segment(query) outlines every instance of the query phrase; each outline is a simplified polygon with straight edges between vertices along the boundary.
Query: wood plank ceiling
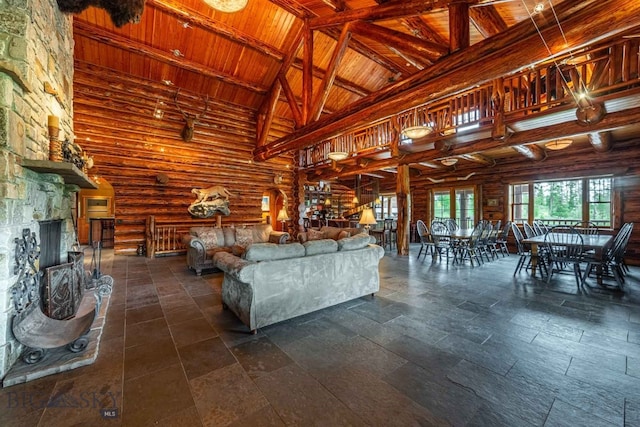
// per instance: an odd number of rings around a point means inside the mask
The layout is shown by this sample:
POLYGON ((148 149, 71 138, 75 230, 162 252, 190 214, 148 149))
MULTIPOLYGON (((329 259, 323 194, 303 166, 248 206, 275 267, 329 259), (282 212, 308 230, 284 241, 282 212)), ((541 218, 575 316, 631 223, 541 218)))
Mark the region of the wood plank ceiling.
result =
MULTIPOLYGON (((256 112, 258 127, 256 144, 267 158, 282 152, 299 148, 410 107, 405 99, 386 103, 387 108, 378 108, 379 100, 390 99, 389 92, 401 93, 411 87, 435 79, 443 63, 451 71, 465 66, 464 56, 458 61, 451 56, 458 50, 474 60, 474 47, 489 38, 496 39, 511 30, 510 41, 517 42, 517 25, 531 25, 528 34, 534 32, 530 17, 540 0, 477 0, 457 1, 435 0, 249 0, 246 9, 236 13, 224 13, 211 8, 202 0, 147 0, 141 22, 116 28, 102 9, 90 8, 74 18, 75 57, 77 61, 103 66, 155 82, 164 82, 178 89, 206 95, 219 101, 244 106, 256 112), (265 147, 270 114, 291 120, 298 131, 292 136, 282 138, 270 147, 265 147), (372 112, 356 118, 353 110, 361 108, 372 112)), ((596 7, 597 1, 548 0, 541 3, 546 9, 544 17, 550 19, 557 8, 567 15, 586 7, 596 7)), ((631 6, 636 0, 603 2, 631 6)), ((625 29, 640 24, 626 20, 625 29)), ((495 153, 498 157, 506 153, 504 147, 495 153)), ((485 56, 489 59, 492 46, 488 45, 485 56)), ((580 41, 582 45, 589 42, 586 35, 580 41)), ((635 12, 627 9, 623 11, 630 16, 635 12)))

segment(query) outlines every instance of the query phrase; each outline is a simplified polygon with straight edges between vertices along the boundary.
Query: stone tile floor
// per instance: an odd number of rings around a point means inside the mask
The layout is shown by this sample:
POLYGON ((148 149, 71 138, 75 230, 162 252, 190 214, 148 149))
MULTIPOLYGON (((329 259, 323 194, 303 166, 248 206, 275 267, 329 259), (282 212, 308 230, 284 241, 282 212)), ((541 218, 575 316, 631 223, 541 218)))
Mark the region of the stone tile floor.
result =
POLYGON ((549 285, 524 272, 514 277, 515 255, 474 268, 415 259, 416 246, 409 258, 387 253, 380 265, 382 289, 375 298, 365 297, 262 329, 254 336, 228 311, 222 311, 220 293, 222 274, 214 273, 197 277, 185 267, 184 257, 150 259, 103 254, 102 272, 113 275, 115 284, 98 361, 93 365, 0 390, 0 426, 142 426, 365 425, 380 426, 437 425, 476 426, 640 426, 640 269, 632 269, 625 293, 576 287, 573 275, 556 275, 549 285))

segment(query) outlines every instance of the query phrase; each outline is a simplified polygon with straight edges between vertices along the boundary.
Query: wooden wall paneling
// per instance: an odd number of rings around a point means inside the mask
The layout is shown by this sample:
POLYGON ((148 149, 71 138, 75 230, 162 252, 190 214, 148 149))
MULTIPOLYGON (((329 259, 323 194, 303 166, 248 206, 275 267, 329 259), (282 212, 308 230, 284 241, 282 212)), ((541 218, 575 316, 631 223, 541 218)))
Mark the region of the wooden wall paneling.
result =
MULTIPOLYGON (((172 100, 177 88, 122 75, 97 67, 76 63, 74 82, 74 131, 78 142, 94 159, 95 166, 88 174, 106 179, 114 187, 116 227, 115 252, 122 254, 134 254, 139 243, 145 243, 145 221, 150 214, 155 215, 157 222, 190 223, 194 221, 186 209, 196 199, 191 188, 203 188, 213 185, 222 185, 233 195, 230 199, 231 215, 222 218, 222 225, 259 223, 263 220, 260 205, 262 195, 267 189, 280 188, 292 200, 293 175, 292 156, 288 155, 263 163, 255 163, 252 159, 255 142, 255 111, 242 107, 211 101, 209 109, 196 124, 193 141, 187 143, 181 140, 179 134, 183 124, 182 117, 172 100), (164 112, 162 119, 153 118, 153 111, 158 105, 164 112), (159 182, 156 177, 162 173, 170 179, 165 185, 159 182), (276 174, 283 177, 278 185, 274 181, 276 174)), ((180 99, 183 110, 196 113, 202 110, 202 97, 198 94, 180 91, 180 99)), ((292 121, 275 117, 269 139, 275 139, 291 131, 292 121)))

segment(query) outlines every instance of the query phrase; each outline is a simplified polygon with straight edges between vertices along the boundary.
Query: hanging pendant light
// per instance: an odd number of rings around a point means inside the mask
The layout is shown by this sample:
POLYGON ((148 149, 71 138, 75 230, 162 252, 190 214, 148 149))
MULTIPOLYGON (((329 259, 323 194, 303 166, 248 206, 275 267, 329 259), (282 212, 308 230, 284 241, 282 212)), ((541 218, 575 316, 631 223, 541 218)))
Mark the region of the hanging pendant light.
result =
POLYGON ((237 12, 245 8, 249 0, 204 0, 205 3, 211 7, 219 11, 227 13, 232 13, 237 12))
POLYGON ((412 125, 403 129, 402 133, 408 138, 413 139, 411 140, 422 138, 433 132, 433 128, 429 125, 425 124, 423 120, 422 121, 417 107, 413 112, 412 117, 412 125))
POLYGON ((552 150, 561 150, 566 148, 571 145, 573 141, 570 139, 558 139, 560 140, 555 140, 545 143, 545 148, 552 150))

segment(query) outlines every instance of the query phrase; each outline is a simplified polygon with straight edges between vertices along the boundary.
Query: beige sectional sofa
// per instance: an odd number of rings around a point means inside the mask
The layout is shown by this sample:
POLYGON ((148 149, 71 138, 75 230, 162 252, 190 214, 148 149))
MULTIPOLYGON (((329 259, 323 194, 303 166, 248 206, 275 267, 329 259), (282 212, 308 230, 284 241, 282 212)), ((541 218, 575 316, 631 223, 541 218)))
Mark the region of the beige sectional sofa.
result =
POLYGON ((350 237, 367 232, 364 228, 343 228, 328 226, 323 226, 318 230, 310 230, 306 232, 302 232, 298 234, 298 240, 300 243, 304 243, 309 240, 331 239, 337 241, 346 237, 350 237))
POLYGON ((284 244, 291 238, 288 233, 274 231, 270 224, 258 224, 253 226, 241 227, 191 227, 189 234, 183 237, 183 242, 187 248, 187 266, 201 276, 202 270, 214 269, 213 256, 219 252, 227 252, 242 255, 248 246, 254 243, 264 243, 269 242, 277 244, 284 244))
POLYGON ((371 238, 366 233, 338 240, 328 239, 307 241, 303 244, 297 242, 280 246, 272 243, 252 244, 243 256, 237 256, 227 252, 219 252, 214 255, 214 265, 224 272, 222 291, 223 304, 235 313, 238 318, 254 332, 259 328, 360 297, 373 294, 379 291, 379 263, 384 254, 383 248, 371 243, 371 238))

